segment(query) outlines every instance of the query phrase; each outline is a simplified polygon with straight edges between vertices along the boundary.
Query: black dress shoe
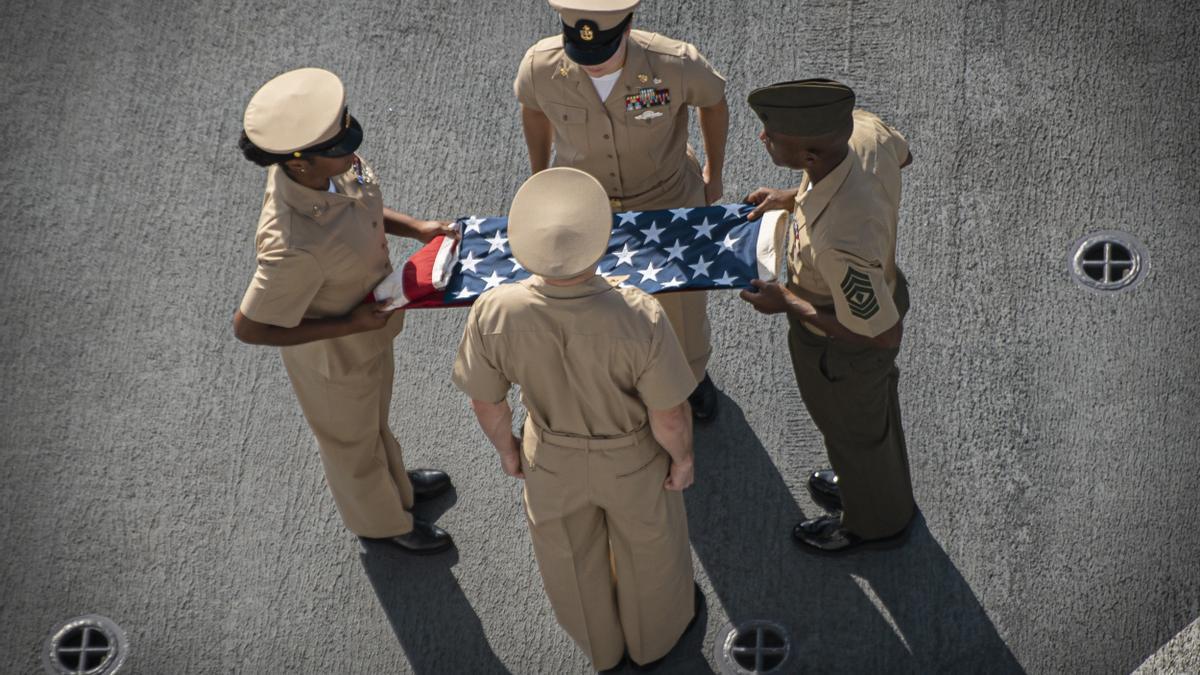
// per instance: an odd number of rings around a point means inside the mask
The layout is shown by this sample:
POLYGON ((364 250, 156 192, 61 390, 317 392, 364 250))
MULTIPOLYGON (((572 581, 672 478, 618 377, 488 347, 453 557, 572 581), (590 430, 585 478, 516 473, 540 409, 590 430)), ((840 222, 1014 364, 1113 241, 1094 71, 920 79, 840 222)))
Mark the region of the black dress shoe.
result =
POLYGON ((807 487, 811 497, 818 506, 832 513, 841 512, 842 504, 837 474, 831 469, 823 469, 812 472, 807 482, 807 487))
POLYGON ((694 419, 700 421, 706 421, 715 417, 717 411, 718 397, 718 391, 709 376, 706 372, 704 377, 687 399, 691 406, 694 419))
POLYGON ((640 664, 630 658, 628 663, 633 670, 639 672, 647 672, 655 670, 667 660, 691 634, 698 621, 705 604, 705 598, 698 584, 694 583, 694 615, 672 649, 664 656, 645 664, 640 664))
POLYGON ((384 545, 407 554, 428 555, 439 553, 450 549, 453 545, 453 540, 449 534, 435 525, 414 518, 412 531, 406 534, 385 538, 375 538, 359 537, 366 542, 384 545))
POLYGON ((451 481, 448 475, 440 470, 428 469, 419 469, 407 472, 412 485, 415 499, 420 501, 429 500, 443 493, 451 487, 451 481))
POLYGON ((832 555, 844 554, 867 549, 888 549, 898 547, 906 541, 910 528, 906 527, 898 533, 889 537, 874 539, 864 539, 842 527, 840 515, 827 515, 803 521, 793 528, 793 537, 802 550, 813 553, 832 555))

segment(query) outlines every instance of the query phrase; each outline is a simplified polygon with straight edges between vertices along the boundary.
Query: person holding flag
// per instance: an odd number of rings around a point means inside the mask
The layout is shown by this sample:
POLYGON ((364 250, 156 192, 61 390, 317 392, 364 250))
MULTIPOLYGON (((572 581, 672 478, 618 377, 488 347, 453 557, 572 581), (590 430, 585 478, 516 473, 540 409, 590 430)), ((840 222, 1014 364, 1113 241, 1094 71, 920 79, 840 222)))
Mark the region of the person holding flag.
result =
POLYGON ((754 90, 747 101, 764 125, 759 137, 775 164, 805 172, 799 188, 789 190, 757 189, 746 200, 757 205, 752 218, 774 208, 793 211, 794 219, 788 234, 787 285, 753 279, 754 289, 741 291, 741 297, 764 314, 786 313, 789 326, 788 343, 794 371, 804 404, 823 436, 832 468, 813 472, 807 483, 814 500, 832 513, 796 524, 792 536, 806 551, 835 554, 862 548, 885 548, 901 543, 916 510, 900 413, 896 361, 909 302, 907 283, 896 263, 896 237, 901 189, 901 169, 913 162, 906 139, 870 112, 855 109, 855 94, 848 86, 830 80, 810 79, 771 85, 754 90))
MULTIPOLYGON (((548 0, 562 19, 562 34, 543 39, 530 48, 521 61, 514 85, 533 174, 553 166, 579 168, 596 178, 604 188, 612 210, 631 220, 644 210, 705 206, 716 202, 723 192, 722 175, 729 118, 723 79, 693 45, 631 27, 633 12, 641 0, 548 0), (702 170, 688 142, 688 107, 698 108, 706 160, 702 170)), ((690 399, 697 420, 709 420, 716 414, 717 391, 706 371, 711 349, 705 293, 689 292, 658 296, 691 367, 696 385, 690 399)))
POLYGON ((451 486, 446 473, 428 469, 407 472, 400 447, 388 425, 394 369, 392 344, 403 325, 403 313, 386 310, 387 301, 363 303, 364 296, 391 271, 385 233, 428 241, 440 235, 456 235, 448 222, 419 220, 385 209, 374 172, 355 152, 364 137, 360 124, 348 111, 342 81, 332 72, 315 67, 286 72, 263 85, 252 97, 245 111, 240 146, 246 158, 267 169, 267 186, 256 234, 257 268, 233 320, 234 335, 245 343, 278 346, 302 411, 317 440, 328 485, 346 527, 361 537, 405 553, 430 554, 450 549, 452 538, 438 527, 412 517, 413 501, 438 495, 451 486))

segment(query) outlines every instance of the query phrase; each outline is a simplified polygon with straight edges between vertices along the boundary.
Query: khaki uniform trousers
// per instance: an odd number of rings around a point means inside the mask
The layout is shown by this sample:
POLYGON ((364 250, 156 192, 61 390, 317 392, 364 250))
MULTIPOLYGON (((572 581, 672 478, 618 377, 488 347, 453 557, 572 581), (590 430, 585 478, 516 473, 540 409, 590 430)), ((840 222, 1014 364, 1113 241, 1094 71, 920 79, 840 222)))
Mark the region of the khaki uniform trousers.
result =
MULTIPOLYGON (((703 379, 712 350, 710 339, 710 326, 706 309, 707 293, 703 291, 685 291, 659 294, 654 295, 662 307, 680 343, 681 348, 698 383, 703 379)), ((706 206, 702 174, 697 160, 690 150, 687 163, 663 184, 644 194, 622 199, 619 206, 613 204, 614 211, 647 210, 706 206)))
MULTIPOLYGON (((886 537, 900 532, 914 516, 915 507, 897 389, 900 370, 894 365, 899 349, 882 349, 853 345, 814 334, 797 321, 789 319, 789 348, 796 379, 808 412, 823 436, 831 465, 838 475, 843 508, 842 525, 865 540, 886 537)), ((909 307, 907 282, 898 272, 894 299, 902 318, 909 307)))
POLYGON ((634 661, 644 664, 665 656, 677 642, 694 614, 693 572, 683 494, 662 487, 668 473, 669 456, 653 438, 648 427, 627 437, 591 439, 544 432, 526 421, 521 460, 525 474, 525 506, 534 550, 547 594, 558 621, 600 671, 617 665, 626 649, 634 661))
POLYGON ((388 420, 394 373, 394 357, 390 346, 378 355, 333 376, 326 376, 285 356, 285 366, 305 417, 317 440, 327 483, 346 527, 359 536, 381 538, 409 533, 413 526, 410 510, 414 502, 413 489, 404 465, 401 447, 389 429, 388 420))

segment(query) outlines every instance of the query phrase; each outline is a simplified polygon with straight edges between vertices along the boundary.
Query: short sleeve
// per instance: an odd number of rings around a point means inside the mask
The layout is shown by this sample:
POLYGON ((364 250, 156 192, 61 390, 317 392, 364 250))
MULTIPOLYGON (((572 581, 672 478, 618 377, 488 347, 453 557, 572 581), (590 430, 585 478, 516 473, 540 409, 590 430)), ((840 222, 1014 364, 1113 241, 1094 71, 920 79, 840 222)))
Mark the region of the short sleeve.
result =
POLYGON ((887 133, 887 137, 882 144, 889 149, 894 156, 898 165, 903 165, 908 157, 910 152, 909 145, 905 137, 895 128, 883 122, 882 124, 887 133))
POLYGON ((541 110, 535 95, 533 79, 532 66, 534 55, 534 49, 530 48, 520 62, 517 75, 513 85, 514 93, 521 106, 535 110, 541 110))
POLYGON ((300 323, 324 281, 323 273, 315 258, 308 252, 297 249, 280 248, 258 254, 256 273, 242 299, 240 310, 243 315, 255 322, 290 328, 300 323))
POLYGON ((472 399, 489 403, 497 403, 506 398, 511 384, 496 366, 489 352, 488 345, 479 328, 477 311, 481 305, 476 303, 470 311, 453 369, 452 380, 456 387, 472 399))
POLYGON ((694 374, 684 355, 678 340, 664 312, 655 304, 653 331, 647 366, 638 379, 636 385, 641 401, 651 410, 662 410, 671 408, 682 403, 695 388, 696 384, 694 374))
POLYGON ((725 98, 726 81, 709 63, 705 57, 691 44, 687 44, 682 56, 683 66, 683 77, 685 85, 685 100, 687 104, 698 107, 708 107, 718 103, 725 98))
POLYGON ((901 319, 886 281, 882 265, 836 249, 830 249, 820 254, 816 262, 822 276, 831 290, 838 322, 851 331, 867 337, 876 337, 891 328, 901 319))

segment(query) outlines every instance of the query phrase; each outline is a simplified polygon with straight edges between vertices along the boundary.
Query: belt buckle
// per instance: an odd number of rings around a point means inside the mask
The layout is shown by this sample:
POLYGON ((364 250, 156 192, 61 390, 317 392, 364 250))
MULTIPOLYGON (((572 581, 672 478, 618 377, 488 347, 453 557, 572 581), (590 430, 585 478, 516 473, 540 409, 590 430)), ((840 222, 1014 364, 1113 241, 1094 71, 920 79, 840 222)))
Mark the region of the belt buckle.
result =
POLYGON ((622 200, 618 198, 610 198, 610 207, 613 209, 617 209, 622 208, 622 200))

